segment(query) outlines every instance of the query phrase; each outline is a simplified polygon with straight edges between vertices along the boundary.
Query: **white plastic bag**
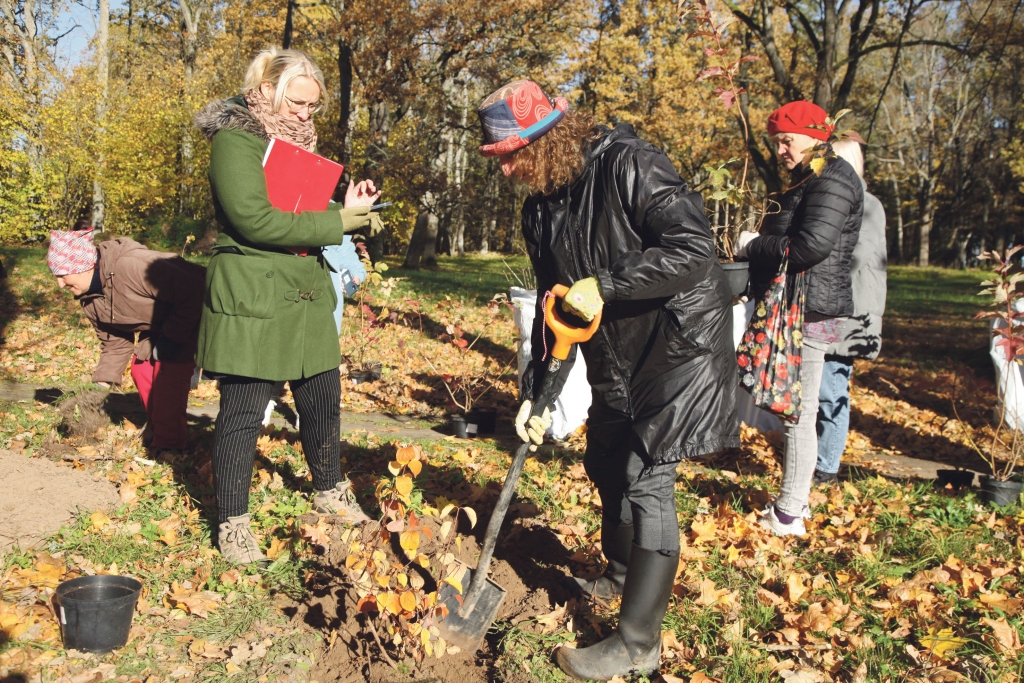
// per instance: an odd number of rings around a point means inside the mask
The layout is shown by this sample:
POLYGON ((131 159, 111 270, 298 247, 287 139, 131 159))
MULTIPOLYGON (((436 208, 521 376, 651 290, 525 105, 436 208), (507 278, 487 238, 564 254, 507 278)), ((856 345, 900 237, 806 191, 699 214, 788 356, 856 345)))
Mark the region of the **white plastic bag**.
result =
MULTIPOLYGON (((584 423, 591 403, 591 390, 586 378, 586 366, 582 353, 577 352, 575 363, 551 412, 552 425, 547 433, 556 439, 563 439, 584 423)), ((517 287, 510 287, 510 298, 515 307, 514 320, 519 332, 521 342, 518 355, 518 377, 520 385, 525 371, 532 359, 532 351, 531 346, 537 294, 536 290, 529 290, 517 287)))
MULTIPOLYGON (((752 397, 748 392, 738 385, 737 380, 736 397, 737 412, 739 421, 766 433, 772 431, 783 431, 782 423, 777 416, 756 406, 752 397)), ((755 306, 755 301, 735 303, 733 310, 733 327, 734 347, 738 347, 748 324, 753 314, 755 306)))
MULTIPOLYGON (((996 341, 1002 338, 992 335, 990 341, 990 356, 993 362, 996 376, 999 400, 1001 404, 1005 404, 1005 421, 1007 426, 1012 429, 1024 429, 1024 383, 1022 379, 1020 365, 1015 362, 1007 362, 1004 348, 996 346, 996 341)), ((990 329, 1005 327, 1005 322, 999 319, 993 319, 990 325, 990 329)), ((1024 311, 1024 299, 1014 303, 1014 310, 1019 313, 1024 311)), ((996 420, 999 418, 997 407, 996 420)))

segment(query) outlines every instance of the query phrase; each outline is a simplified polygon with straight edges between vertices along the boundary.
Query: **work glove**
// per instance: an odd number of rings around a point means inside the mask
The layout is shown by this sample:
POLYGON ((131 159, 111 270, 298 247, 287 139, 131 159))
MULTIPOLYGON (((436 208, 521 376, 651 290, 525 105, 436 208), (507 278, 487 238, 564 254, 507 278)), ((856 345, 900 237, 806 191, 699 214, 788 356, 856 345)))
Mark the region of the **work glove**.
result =
POLYGON ((563 311, 573 314, 588 322, 592 321, 601 310, 604 304, 597 277, 590 277, 578 281, 571 286, 563 300, 562 305, 563 311))
POLYGON ((760 236, 758 232, 744 231, 739 234, 734 246, 733 253, 735 258, 746 258, 749 244, 755 239, 760 236))
POLYGON ((152 347, 152 360, 160 362, 170 362, 180 350, 181 345, 161 335, 155 342, 152 347))
POLYGON ((340 211, 344 225, 346 216, 348 216, 349 227, 345 228, 346 232, 352 234, 359 234, 365 237, 371 237, 376 235, 385 229, 385 225, 379 212, 373 211, 369 211, 369 207, 356 207, 352 209, 341 208, 340 211), (358 221, 364 217, 367 217, 368 223, 362 227, 356 228, 350 227, 353 220, 358 221))
POLYGON ((536 451, 537 446, 541 445, 547 430, 553 424, 549 409, 545 408, 542 416, 531 417, 532 401, 524 400, 518 412, 515 422, 516 432, 524 443, 530 443, 530 451, 536 451))

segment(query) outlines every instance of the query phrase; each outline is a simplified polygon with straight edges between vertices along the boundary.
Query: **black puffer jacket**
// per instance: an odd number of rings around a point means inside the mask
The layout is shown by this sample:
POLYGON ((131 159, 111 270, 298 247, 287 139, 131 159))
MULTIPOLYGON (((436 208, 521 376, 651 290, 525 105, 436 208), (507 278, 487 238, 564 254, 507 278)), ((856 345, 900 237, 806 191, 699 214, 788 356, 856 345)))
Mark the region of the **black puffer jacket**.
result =
MULTIPOLYGON (((736 372, 732 333, 731 295, 715 253, 713 239, 699 194, 690 192, 664 153, 637 138, 631 126, 621 125, 602 134, 585 152, 585 167, 579 179, 549 196, 533 195, 523 207, 523 233, 542 294, 557 283, 569 286, 579 279, 597 275, 606 305, 597 335, 582 346, 593 396, 592 419, 623 421, 632 432, 631 444, 650 464, 672 462, 739 446, 735 401, 736 372)), ((524 378, 524 394, 530 396, 545 368, 538 356, 524 378)), ((539 295, 532 349, 542 350, 543 314, 539 295)))
POLYGON ((854 313, 850 269, 852 254, 858 239, 863 214, 863 188, 859 176, 847 161, 830 155, 821 174, 816 176, 808 169, 798 166, 793 177, 793 186, 782 196, 780 212, 767 217, 759 237, 753 240, 748 247, 752 285, 757 296, 762 296, 776 273, 788 245, 789 251, 789 272, 806 272, 806 310, 826 317, 848 317, 854 313))

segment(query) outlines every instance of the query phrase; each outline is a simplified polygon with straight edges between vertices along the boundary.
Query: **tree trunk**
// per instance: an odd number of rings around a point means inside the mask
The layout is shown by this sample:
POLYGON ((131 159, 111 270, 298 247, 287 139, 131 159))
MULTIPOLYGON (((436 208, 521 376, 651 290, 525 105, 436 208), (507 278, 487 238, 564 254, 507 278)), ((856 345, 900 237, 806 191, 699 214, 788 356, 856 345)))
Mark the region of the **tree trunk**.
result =
POLYGON ((837 40, 837 14, 835 0, 823 0, 824 17, 823 32, 816 73, 814 103, 827 111, 831 111, 833 74, 837 40))
POLYGON ((293 21, 295 4, 294 0, 288 0, 287 5, 285 22, 282 39, 282 49, 290 49, 291 47, 293 31, 293 21))
MULTIPOLYGON (((389 135, 392 122, 390 104, 386 102, 377 102, 369 106, 370 123, 369 138, 370 143, 367 149, 367 158, 364 168, 364 175, 371 178, 375 175, 379 175, 379 168, 387 158, 387 148, 389 135)), ((383 231, 374 236, 367 236, 366 244, 367 252, 371 262, 376 263, 384 258, 387 234, 383 231)), ((381 184, 382 180, 378 177, 377 182, 381 184)))
POLYGON ((339 161, 344 165, 348 165, 349 131, 351 112, 351 99, 353 79, 352 62, 352 49, 343 39, 339 38, 338 43, 338 55, 337 62, 339 73, 339 116, 338 121, 340 156, 339 161))
POLYGON ((895 199, 896 235, 893 246, 895 259, 898 263, 904 263, 904 230, 902 208, 902 204, 898 180, 893 176, 892 182, 895 199))
POLYGON ((933 221, 934 200, 933 183, 925 180, 921 191, 920 204, 920 214, 918 224, 918 253, 917 266, 926 268, 929 264, 929 257, 930 237, 933 221))
POLYGON ((436 216, 425 208, 418 214, 403 266, 407 268, 416 269, 423 265, 436 265, 435 249, 437 236, 438 220, 436 216))
MULTIPOLYGON (((181 53, 184 70, 184 87, 186 96, 191 85, 197 57, 198 35, 198 27, 204 9, 203 0, 199 0, 190 6, 189 0, 178 0, 181 14, 180 24, 182 45, 181 53)), ((186 124, 183 128, 181 134, 180 156, 182 176, 179 185, 178 210, 181 215, 191 215, 192 211, 191 180, 194 173, 194 150, 191 124, 186 124)))
POLYGON ((39 111, 42 101, 42 86, 39 62, 44 58, 48 42, 37 16, 40 12, 35 0, 25 0, 21 7, 9 0, 0 0, 0 33, 6 34, 0 42, 0 68, 7 80, 23 97, 25 109, 21 112, 23 121, 24 147, 32 174, 37 176, 43 173, 43 153, 41 143, 41 127, 39 123, 39 111))
POLYGON ((108 50, 109 36, 109 0, 99 0, 99 17, 97 35, 97 81, 99 92, 96 108, 96 136, 100 149, 96 156, 96 169, 93 182, 93 199, 92 224, 97 231, 102 231, 105 223, 105 194, 102 182, 104 159, 102 151, 105 135, 104 122, 108 106, 109 56, 108 50))

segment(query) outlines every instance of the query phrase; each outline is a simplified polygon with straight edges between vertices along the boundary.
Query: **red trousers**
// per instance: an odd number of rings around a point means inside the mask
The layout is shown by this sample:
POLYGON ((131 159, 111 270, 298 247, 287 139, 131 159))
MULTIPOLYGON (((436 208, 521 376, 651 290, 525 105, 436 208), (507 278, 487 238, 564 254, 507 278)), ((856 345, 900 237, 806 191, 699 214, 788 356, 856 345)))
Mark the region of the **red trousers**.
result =
POLYGON ((133 357, 131 375, 144 404, 149 421, 153 429, 153 437, 150 449, 182 450, 186 448, 187 438, 187 422, 186 418, 188 395, 195 366, 194 362, 178 363, 165 363, 151 360, 141 361, 133 357))

